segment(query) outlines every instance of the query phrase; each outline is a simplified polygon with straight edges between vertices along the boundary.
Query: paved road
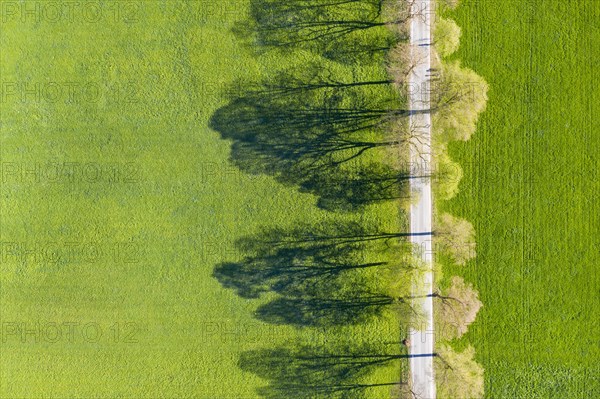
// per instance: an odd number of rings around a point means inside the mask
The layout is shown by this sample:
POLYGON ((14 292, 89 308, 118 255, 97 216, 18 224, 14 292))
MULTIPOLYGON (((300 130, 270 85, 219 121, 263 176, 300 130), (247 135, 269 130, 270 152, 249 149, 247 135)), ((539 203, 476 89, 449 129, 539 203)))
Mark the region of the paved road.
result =
MULTIPOLYGON (((418 197, 418 201, 411 206, 410 213, 411 240, 416 249, 416 256, 422 260, 427 270, 423 277, 413 283, 413 307, 424 316, 416 328, 410 331, 410 354, 415 357, 410 358, 412 390, 417 399, 436 399, 436 391, 433 366, 434 338, 433 331, 433 298, 427 295, 432 293, 433 278, 432 263, 432 238, 430 234, 420 234, 432 231, 432 196, 430 178, 410 179, 412 195, 418 197)), ((413 13, 410 25, 411 59, 418 61, 409 78, 409 110, 426 110, 430 108, 430 98, 428 88, 428 82, 431 71, 431 55, 430 50, 433 1, 427 0, 417 0, 420 13, 413 13)), ((420 138, 410 146, 410 156, 413 175, 423 175, 422 171, 431 171, 431 157, 430 145, 431 141, 431 114, 416 112, 410 115, 409 123, 414 134, 420 138)))

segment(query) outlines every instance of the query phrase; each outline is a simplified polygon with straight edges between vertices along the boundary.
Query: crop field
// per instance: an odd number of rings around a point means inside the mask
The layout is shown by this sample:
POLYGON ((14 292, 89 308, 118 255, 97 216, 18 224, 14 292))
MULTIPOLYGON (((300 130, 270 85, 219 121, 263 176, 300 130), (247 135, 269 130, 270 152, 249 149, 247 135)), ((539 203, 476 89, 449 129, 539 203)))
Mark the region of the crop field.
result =
POLYGON ((446 265, 445 273, 462 275, 474 284, 484 305, 469 332, 457 345, 474 344, 478 361, 485 367, 485 397, 494 399, 571 398, 600 397, 600 367, 599 271, 600 255, 599 149, 600 144, 599 125, 600 99, 595 68, 599 61, 600 25, 600 2, 584 0, 564 2, 555 0, 503 1, 465 1, 450 15, 462 29, 461 47, 454 57, 485 78, 490 87, 488 107, 480 119, 477 132, 469 142, 451 144, 450 156, 462 165, 464 172, 459 194, 451 201, 439 204, 439 208, 471 221, 476 230, 477 258, 462 268, 446 265))
MULTIPOLYGON (((354 34, 352 51, 308 47, 260 52, 243 40, 249 1, 157 1, 139 2, 1 2, 0 49, 1 102, 0 107, 0 236, 1 248, 0 289, 0 398, 231 398, 280 397, 313 398, 316 391, 302 392, 300 354, 335 357, 350 351, 359 358, 363 353, 386 355, 377 369, 369 366, 352 374, 354 386, 348 388, 342 360, 323 372, 319 381, 375 399, 388 397, 400 373, 402 316, 386 297, 360 299, 361 283, 385 291, 387 281, 402 282, 401 267, 374 267, 391 262, 390 246, 407 225, 398 200, 403 194, 394 188, 381 198, 366 195, 381 191, 368 173, 382 158, 387 150, 374 145, 354 159, 355 146, 331 156, 348 173, 356 173, 359 190, 324 173, 309 182, 264 148, 254 148, 245 135, 274 133, 278 118, 290 116, 299 102, 259 98, 249 82, 258 82, 291 65, 311 65, 318 70, 333 70, 336 82, 380 82, 349 89, 353 94, 335 96, 340 105, 358 96, 393 109, 401 102, 387 80, 382 54, 366 45, 384 46, 389 32, 382 26, 354 34), (310 284, 314 278, 268 264, 270 257, 293 253, 294 262, 306 253, 313 263, 325 256, 339 297, 324 305, 318 295, 332 286, 310 284), (347 319, 334 318, 336 309, 348 309, 349 291, 361 305, 374 308, 373 317, 343 312, 347 319), (250 103, 265 105, 252 111, 272 110, 273 116, 263 115, 258 131, 244 116, 250 103), (338 272, 334 265, 351 257, 355 271, 338 272), (366 53, 370 62, 352 62, 356 48, 366 53), (290 238, 328 241, 326 245, 299 244, 290 238), (295 295, 310 290, 315 299, 300 303, 295 295), (368 234, 369 244, 352 240, 368 234), (328 318, 320 315, 325 306, 333 312, 328 318), (340 282, 339 272, 351 277, 340 282)), ((326 95, 303 91, 315 104, 329 99, 326 95)), ((322 154, 307 160, 308 148, 298 162, 313 165, 322 154)), ((366 130, 361 140, 378 137, 376 130, 366 130)), ((342 395, 334 390, 318 397, 342 395)), ((299 142, 287 143, 292 148, 303 148, 299 142)))

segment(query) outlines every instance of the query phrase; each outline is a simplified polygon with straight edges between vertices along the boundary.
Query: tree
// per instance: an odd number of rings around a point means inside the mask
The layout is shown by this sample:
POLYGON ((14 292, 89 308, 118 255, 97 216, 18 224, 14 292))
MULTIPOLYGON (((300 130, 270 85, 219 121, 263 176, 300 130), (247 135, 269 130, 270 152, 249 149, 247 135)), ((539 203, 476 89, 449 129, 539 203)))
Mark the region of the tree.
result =
POLYGON ((435 119, 434 126, 444 141, 458 140, 467 141, 475 131, 479 114, 484 111, 486 106, 488 85, 483 78, 471 70, 462 67, 458 61, 442 63, 442 73, 440 79, 432 83, 431 107, 434 112, 435 119))
POLYGON ((436 247, 450 255, 457 264, 462 265, 476 256, 475 232, 471 223, 463 219, 458 218, 444 212, 439 218, 435 232, 436 247))
POLYGON ((459 338, 466 333, 469 325, 475 321, 478 311, 483 305, 478 296, 478 292, 474 290, 471 284, 467 284, 461 277, 456 276, 451 279, 451 284, 444 295, 438 294, 433 295, 441 300, 441 304, 435 308, 438 322, 438 338, 445 340, 450 340, 459 338))
POLYGON ((387 60, 386 65, 389 75, 392 76, 394 82, 398 87, 402 89, 408 84, 410 75, 417 66, 423 61, 426 56, 426 52, 415 52, 410 44, 402 42, 391 48, 387 56, 387 60))
POLYGON ((451 160, 444 145, 439 145, 436 149, 435 164, 434 169, 435 171, 434 176, 435 178, 434 183, 435 197, 441 200, 450 200, 458 194, 460 181, 462 180, 463 172, 461 165, 457 162, 451 160))
POLYGON ((458 48, 460 44, 461 31, 460 27, 456 23, 456 22, 450 19, 439 18, 436 21, 435 27, 433 35, 435 48, 441 57, 446 57, 454 53, 458 48))
POLYGON ((475 354, 474 348, 470 345, 461 352, 456 352, 449 345, 443 344, 438 347, 438 355, 434 361, 438 398, 443 399, 464 399, 483 398, 484 394, 484 372, 483 367, 474 360, 475 354))

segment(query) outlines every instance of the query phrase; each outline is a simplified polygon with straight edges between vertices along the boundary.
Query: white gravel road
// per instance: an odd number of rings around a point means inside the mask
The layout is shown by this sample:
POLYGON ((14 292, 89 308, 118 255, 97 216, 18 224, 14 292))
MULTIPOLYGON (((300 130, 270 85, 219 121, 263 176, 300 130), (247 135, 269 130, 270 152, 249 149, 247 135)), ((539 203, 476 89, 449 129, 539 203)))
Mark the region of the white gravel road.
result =
MULTIPOLYGON (((432 235, 423 233, 432 233, 432 195, 430 178, 410 179, 412 195, 419 199, 411 206, 410 217, 411 240, 415 248, 416 256, 420 258, 427 269, 423 276, 413 283, 413 306, 424 318, 410 333, 410 359, 410 371, 413 393, 417 399, 436 399, 436 391, 433 364, 434 349, 433 298, 427 295, 432 294, 433 284, 432 255, 432 235)), ((434 2, 429 0, 416 0, 413 5, 421 10, 417 13, 413 13, 410 23, 411 58, 418 62, 409 79, 409 109, 416 111, 430 109, 429 80, 431 69, 431 51, 430 46, 432 38, 431 27, 434 16, 434 2)), ((419 141, 410 146, 411 167, 414 176, 431 170, 431 117, 430 113, 415 112, 410 115, 410 123, 413 129, 418 128, 419 141)))

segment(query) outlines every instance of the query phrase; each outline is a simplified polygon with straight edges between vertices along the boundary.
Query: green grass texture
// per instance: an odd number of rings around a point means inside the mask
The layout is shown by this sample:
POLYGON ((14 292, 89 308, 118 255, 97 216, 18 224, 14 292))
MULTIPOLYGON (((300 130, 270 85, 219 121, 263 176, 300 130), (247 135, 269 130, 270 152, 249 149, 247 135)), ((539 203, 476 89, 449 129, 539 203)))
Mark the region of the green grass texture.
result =
POLYGON ((600 3, 595 1, 465 1, 450 15, 462 28, 461 47, 455 56, 486 79, 490 87, 487 109, 481 116, 477 133, 468 143, 452 143, 449 154, 465 169, 458 197, 439 207, 474 223, 478 257, 463 269, 446 266, 444 275, 461 274, 476 285, 484 306, 461 344, 471 342, 476 346, 477 360, 484 365, 486 397, 496 399, 569 398, 599 397, 600 320, 598 316, 600 276, 598 269, 600 258, 600 223, 598 161, 600 101, 595 68, 600 60, 597 45, 600 39, 600 3))
MULTIPOLYGON (((263 300, 248 300, 221 286, 212 274, 216 264, 241 258, 235 240, 256 234, 262 227, 288 229, 302 223, 315 224, 354 222, 376 224, 388 232, 405 229, 405 219, 396 200, 366 207, 363 212, 334 214, 317 208, 315 196, 281 184, 269 176, 244 174, 229 162, 230 144, 207 126, 213 113, 228 102, 225 93, 231 82, 257 79, 281 67, 313 61, 330 62, 306 48, 290 55, 270 51, 258 56, 231 32, 235 23, 247 17, 247 1, 101 1, 92 3, 3 1, 0 31, 0 77, 2 84, 0 111, 0 157, 2 168, 0 191, 0 240, 2 244, 0 283, 0 323, 3 329, 0 350, 0 398, 257 398, 257 389, 269 382, 238 367, 241 353, 300 341, 320 344, 341 336, 349 342, 372 339, 398 343, 401 329, 399 316, 391 311, 369 323, 325 329, 299 328, 262 323, 252 316, 263 300), (56 5, 66 7, 57 14, 56 5)), ((353 68, 351 74, 374 79, 386 76, 381 63, 353 68)), ((397 364, 364 378, 387 382, 399 376, 397 364)), ((367 395, 379 399, 389 395, 389 386, 370 389, 367 395)))

